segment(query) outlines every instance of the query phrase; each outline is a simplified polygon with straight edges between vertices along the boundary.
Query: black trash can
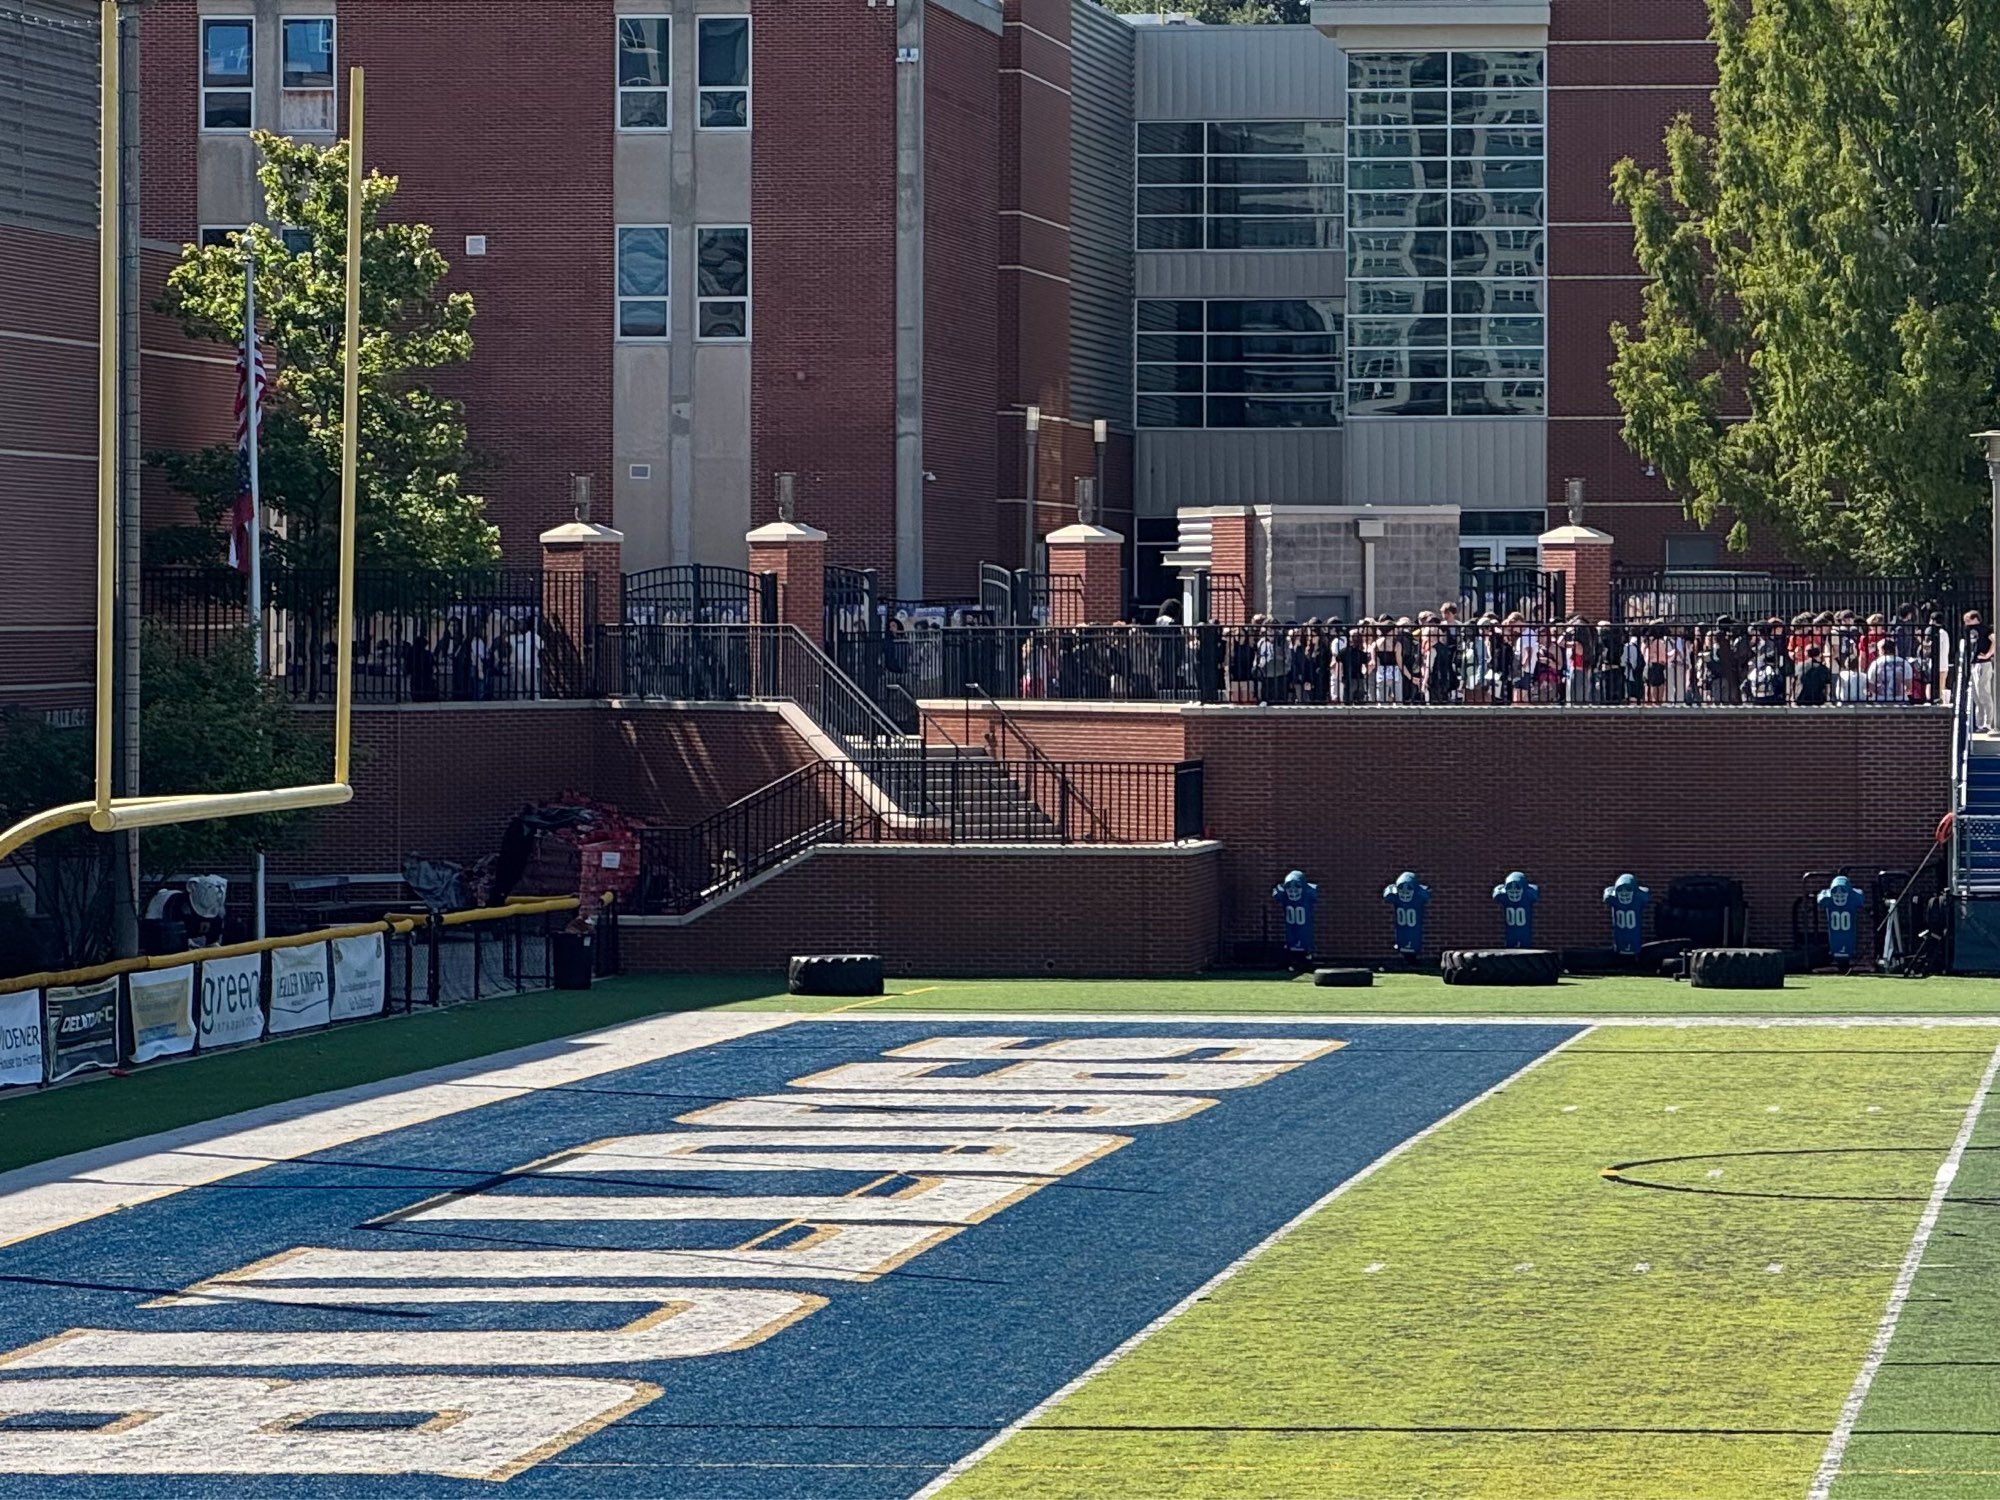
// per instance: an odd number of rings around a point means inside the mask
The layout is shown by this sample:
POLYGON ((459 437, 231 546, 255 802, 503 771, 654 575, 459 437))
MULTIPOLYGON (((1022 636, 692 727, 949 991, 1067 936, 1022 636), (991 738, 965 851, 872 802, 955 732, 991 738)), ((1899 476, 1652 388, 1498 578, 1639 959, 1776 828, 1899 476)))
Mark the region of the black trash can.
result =
POLYGON ((554 986, 557 990, 590 990, 594 976, 594 958, 591 933, 564 930, 552 936, 552 971, 554 986))

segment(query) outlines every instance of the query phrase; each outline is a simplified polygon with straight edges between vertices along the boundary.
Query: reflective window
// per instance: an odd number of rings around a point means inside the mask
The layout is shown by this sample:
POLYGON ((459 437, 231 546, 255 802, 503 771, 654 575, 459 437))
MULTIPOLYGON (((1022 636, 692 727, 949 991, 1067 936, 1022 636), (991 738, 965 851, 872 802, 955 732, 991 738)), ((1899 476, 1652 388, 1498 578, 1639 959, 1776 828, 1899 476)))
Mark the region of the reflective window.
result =
POLYGON ((671 128, 671 17, 632 15, 617 18, 618 50, 618 126, 624 130, 665 130, 671 128))
POLYGON ((334 39, 335 23, 333 17, 285 17, 282 28, 283 54, 283 87, 287 89, 331 89, 334 85, 334 39))
POLYGON ((1350 168, 1346 235, 1348 254, 1347 411, 1363 415, 1535 415, 1545 410, 1546 236, 1544 54, 1534 51, 1349 54, 1350 168))
POLYGON ((750 125, 751 21, 748 16, 701 16, 697 22, 697 125, 703 129, 747 130, 750 125))
POLYGON ((1136 305, 1135 418, 1141 428, 1324 428, 1340 426, 1346 368, 1342 355, 1342 313, 1338 301, 1321 299, 1143 300, 1136 305))
POLYGON ((201 128, 207 131, 247 131, 252 126, 254 89, 254 23, 250 18, 233 19, 206 19, 201 22, 201 128))
POLYGON ((1338 249, 1343 245, 1345 128, 1339 121, 1228 121, 1220 122, 1150 122, 1137 125, 1136 246, 1142 250, 1191 250, 1338 249))
POLYGON ((696 229, 697 274, 697 338, 706 341, 740 341, 750 337, 750 230, 748 226, 707 226, 696 229))
POLYGON ((632 226, 619 228, 617 238, 617 286, 618 338, 628 340, 665 340, 670 334, 669 266, 669 232, 666 226, 632 226))

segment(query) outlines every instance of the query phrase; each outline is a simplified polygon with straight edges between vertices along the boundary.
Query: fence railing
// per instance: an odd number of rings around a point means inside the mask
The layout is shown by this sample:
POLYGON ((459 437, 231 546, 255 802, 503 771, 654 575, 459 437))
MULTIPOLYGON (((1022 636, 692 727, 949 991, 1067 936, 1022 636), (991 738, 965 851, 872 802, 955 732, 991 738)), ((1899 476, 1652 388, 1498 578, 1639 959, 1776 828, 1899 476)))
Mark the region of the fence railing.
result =
POLYGON ((1460 601, 1469 620, 1489 611, 1499 616, 1518 611, 1535 619, 1558 620, 1568 617, 1567 576, 1559 572, 1545 572, 1532 568, 1460 568, 1460 601))
POLYGON ((620 620, 626 623, 750 623, 757 579, 745 569, 709 565, 675 565, 625 575, 622 581, 620 620))
POLYGON ((585 974, 615 969, 615 917, 608 908, 589 936, 567 932, 579 910, 576 897, 560 897, 477 911, 392 915, 375 921, 244 943, 124 960, 75 971, 33 974, 0 980, 0 1090, 56 1083, 79 1075, 207 1054, 391 1014, 555 988, 566 965, 582 962, 585 974), (581 954, 561 951, 564 943, 586 944, 581 954))
MULTIPOLYGON (((360 571, 356 577, 355 696, 360 702, 513 701, 584 696, 595 673, 589 658, 597 615, 596 579, 583 573, 521 569, 483 569, 446 572, 360 571)), ((272 567, 264 571, 263 655, 268 675, 299 701, 332 701, 335 679, 337 578, 333 570, 272 567)), ((190 650, 202 655, 249 624, 244 579, 231 569, 170 567, 145 570, 142 587, 144 611, 190 650)))
POLYGON ((1992 601, 1991 580, 1906 576, 1814 576, 1792 566, 1753 570, 1642 568, 1614 567, 1611 584, 1612 618, 1630 622, 1661 617, 1712 619, 1725 616, 1738 620, 1778 618, 1790 623, 1799 615, 1850 614, 1864 626, 1870 615, 1880 613, 1891 626, 1906 614, 1913 624, 1925 624, 1934 611, 1955 630, 1967 609, 1987 610, 1992 601))
POLYGON ((634 909, 641 914, 687 913, 815 847, 861 843, 988 844, 1153 844, 1203 837, 1203 785, 1201 763, 1012 761, 948 754, 810 765, 689 827, 644 829, 641 836, 642 883, 634 909))

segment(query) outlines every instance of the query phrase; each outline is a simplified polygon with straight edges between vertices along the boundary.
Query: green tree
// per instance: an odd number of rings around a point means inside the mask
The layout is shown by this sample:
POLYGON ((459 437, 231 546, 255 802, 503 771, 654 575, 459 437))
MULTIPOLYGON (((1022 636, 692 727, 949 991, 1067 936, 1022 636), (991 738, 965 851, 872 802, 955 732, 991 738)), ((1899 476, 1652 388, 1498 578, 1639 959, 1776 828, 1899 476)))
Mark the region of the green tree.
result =
POLYGON ((1305 24, 1311 20, 1309 0, 1175 0, 1171 3, 1150 3, 1146 0, 1106 0, 1108 9, 1125 14, 1188 14, 1203 25, 1286 24, 1305 24))
MULTIPOLYGON (((258 175, 270 213, 304 241, 291 252, 277 230, 260 223, 222 246, 190 247, 169 276, 164 307, 194 337, 240 348, 243 335, 245 250, 256 256, 260 334, 270 378, 260 442, 260 488, 265 505, 283 519, 284 536, 266 535, 270 555, 304 566, 328 566, 335 560, 339 506, 348 155, 345 143, 323 148, 260 132, 258 175)), ((425 387, 419 373, 469 360, 473 306, 468 293, 439 293, 448 266, 425 225, 390 222, 385 215, 399 184, 372 172, 364 183, 358 559, 363 565, 444 568, 491 564, 498 559, 498 531, 485 519, 482 500, 461 487, 470 462, 462 406, 425 387)), ((150 455, 176 488, 193 498, 202 526, 160 533, 154 545, 161 560, 215 561, 224 547, 221 525, 237 498, 237 456, 232 443, 191 452, 150 455)))
MULTIPOLYGON (((142 793, 228 792, 324 782, 330 774, 330 739, 324 721, 292 708, 279 685, 257 673, 247 631, 221 638, 207 655, 194 655, 163 627, 149 626, 142 646, 142 793)), ((85 829, 68 829, 45 837, 14 856, 13 864, 35 890, 39 909, 55 918, 58 963, 78 966, 109 956, 111 881, 108 839, 85 829)), ((92 743, 88 729, 56 728, 19 709, 0 710, 0 824, 91 795, 92 743)), ((140 838, 145 868, 158 874, 201 872, 236 863, 254 851, 284 847, 312 815, 293 812, 219 820, 148 830, 140 838)))
POLYGON ((1977 555, 1986 534, 1984 473, 1968 434, 1993 425, 2000 374, 2000 43, 2000 5, 1949 0, 1708 0, 1720 75, 1712 137, 1681 116, 1666 133, 1664 171, 1619 163, 1612 190, 1633 219, 1637 260, 1647 279, 1639 330, 1614 325, 1611 375, 1629 448, 1656 466, 1692 516, 1705 524, 1733 517, 1732 547, 1762 526, 1811 557, 1903 571, 1964 565, 1977 555))

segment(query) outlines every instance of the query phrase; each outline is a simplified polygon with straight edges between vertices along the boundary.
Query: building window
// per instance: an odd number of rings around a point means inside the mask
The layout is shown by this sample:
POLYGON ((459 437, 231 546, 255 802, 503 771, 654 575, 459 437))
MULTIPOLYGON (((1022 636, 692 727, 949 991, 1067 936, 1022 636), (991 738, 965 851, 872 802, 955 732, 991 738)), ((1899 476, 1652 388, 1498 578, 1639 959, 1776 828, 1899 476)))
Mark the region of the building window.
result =
POLYGON ((620 227, 617 235, 618 338, 622 340, 665 340, 670 332, 669 265, 669 231, 665 225, 620 227))
POLYGON ((1539 415, 1545 411, 1546 260, 1544 59, 1539 51, 1350 54, 1347 207, 1349 413, 1382 416, 1539 415))
POLYGON ((704 341, 736 341, 750 338, 750 230, 748 226, 698 227, 697 234, 697 338, 704 341))
POLYGON ((207 19, 201 22, 201 128, 206 131, 246 131, 252 128, 254 89, 254 23, 250 18, 207 19))
POLYGON ((1720 547, 1718 538, 1712 535, 1692 534, 1665 538, 1665 562, 1668 569, 1711 570, 1720 566, 1720 547))
POLYGON ((749 16, 704 16, 697 20, 698 126, 703 129, 740 130, 750 127, 751 23, 749 16))
POLYGON ((282 63, 280 109, 280 129, 293 134, 333 134, 338 127, 335 81, 335 19, 328 17, 285 17, 282 22, 282 63))
POLYGON ((1137 126, 1137 247, 1142 250, 1339 249, 1342 243, 1344 129, 1338 121, 1249 121, 1245 122, 1149 122, 1137 126))
POLYGON ((1136 422, 1140 428, 1276 429, 1331 428, 1342 424, 1341 305, 1334 299, 1139 300, 1136 319, 1136 422))
POLYGON ((198 243, 201 248, 207 248, 230 245, 243 231, 246 226, 240 225, 203 225, 198 230, 198 243))
POLYGON ((623 16, 618 19, 618 128, 630 131, 657 131, 671 128, 671 18, 667 16, 623 16))

